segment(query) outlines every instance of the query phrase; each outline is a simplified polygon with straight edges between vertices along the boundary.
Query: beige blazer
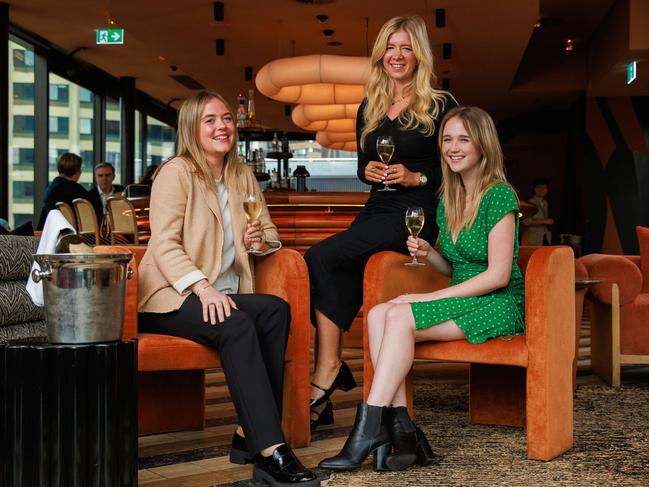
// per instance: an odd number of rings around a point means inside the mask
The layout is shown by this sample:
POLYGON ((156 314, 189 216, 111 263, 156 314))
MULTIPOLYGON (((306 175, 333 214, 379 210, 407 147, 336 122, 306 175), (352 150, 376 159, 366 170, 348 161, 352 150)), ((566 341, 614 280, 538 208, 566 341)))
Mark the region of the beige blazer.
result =
MULTIPOLYGON (((139 266, 138 309, 142 312, 166 313, 179 309, 190 293, 189 289, 179 292, 172 286, 190 273, 200 271, 213 283, 220 274, 223 243, 222 218, 215 188, 208 190, 184 159, 174 158, 162 166, 153 183, 150 204, 150 216, 151 236, 146 252, 139 266)), ((243 238, 246 222, 243 206, 244 195, 237 192, 235 188, 228 188, 228 200, 235 246, 234 270, 240 277, 239 293, 249 293, 254 291, 254 274, 251 255, 245 252, 243 238)), ((264 206, 260 218, 267 241, 278 241, 277 230, 271 219, 262 193, 252 171, 244 166, 245 192, 257 194, 264 206)))

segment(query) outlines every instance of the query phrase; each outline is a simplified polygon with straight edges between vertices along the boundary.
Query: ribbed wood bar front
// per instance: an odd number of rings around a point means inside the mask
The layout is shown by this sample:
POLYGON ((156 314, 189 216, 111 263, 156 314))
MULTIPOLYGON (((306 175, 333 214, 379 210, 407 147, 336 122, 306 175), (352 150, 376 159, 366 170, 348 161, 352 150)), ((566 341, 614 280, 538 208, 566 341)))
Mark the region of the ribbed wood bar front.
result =
POLYGON ((134 341, 75 345, 65 345, 44 343, 12 342, 0 347, 0 457, 2 461, 2 485, 8 487, 84 487, 89 486, 124 487, 137 485, 137 345, 134 341))

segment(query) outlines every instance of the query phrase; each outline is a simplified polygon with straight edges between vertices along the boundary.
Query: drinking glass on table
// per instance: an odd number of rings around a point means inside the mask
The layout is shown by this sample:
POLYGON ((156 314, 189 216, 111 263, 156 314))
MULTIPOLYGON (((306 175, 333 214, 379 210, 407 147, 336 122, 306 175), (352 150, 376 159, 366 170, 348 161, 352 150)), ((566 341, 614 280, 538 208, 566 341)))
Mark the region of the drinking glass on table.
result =
MULTIPOLYGON (((419 207, 408 207, 405 214, 405 224, 411 236, 417 238, 424 225, 425 217, 423 208, 419 207)), ((403 264, 407 266, 422 266, 426 264, 418 262, 416 254, 413 254, 412 261, 403 264)))
MULTIPOLYGON (((262 204, 259 198, 254 194, 247 194, 244 199, 243 206, 246 217, 249 223, 258 219, 262 209, 262 204)), ((251 244, 251 247, 245 250, 248 253, 259 254, 263 252, 253 248, 251 244)))
MULTIPOLYGON (((378 136, 376 146, 377 152, 381 160, 384 164, 388 164, 392 157, 394 153, 395 145, 392 137, 387 135, 378 136)), ((384 182, 384 187, 377 191, 397 191, 384 182)))

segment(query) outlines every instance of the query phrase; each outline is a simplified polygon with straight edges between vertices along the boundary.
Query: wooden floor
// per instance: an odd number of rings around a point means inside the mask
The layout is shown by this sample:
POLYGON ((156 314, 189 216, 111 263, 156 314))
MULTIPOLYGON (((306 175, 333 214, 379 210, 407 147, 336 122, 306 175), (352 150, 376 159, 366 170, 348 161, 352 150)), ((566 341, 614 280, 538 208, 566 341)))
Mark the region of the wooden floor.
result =
MULTIPOLYGON (((146 468, 139 469, 139 485, 176 487, 189 486, 202 487, 250 479, 252 467, 231 464, 228 460, 229 445, 235 427, 233 421, 235 416, 221 370, 214 370, 208 372, 207 391, 207 427, 201 431, 191 431, 147 436, 139 438, 139 459, 146 468), (233 418, 226 424, 219 424, 219 418, 233 418)), ((362 351, 358 349, 345 349, 344 358, 351 368, 359 386, 348 392, 337 391, 334 395, 335 424, 322 430, 331 430, 329 435, 322 433, 320 437, 332 436, 335 431, 349 428, 352 424, 355 412, 355 406, 362 398, 362 351)), ((456 364, 423 362, 415 364, 415 373, 426 373, 440 382, 449 383, 455 382, 468 383, 468 364, 456 364)), ((313 441, 310 447, 297 450, 297 454, 306 466, 315 466, 321 459, 339 452, 346 435, 338 433, 336 437, 313 441)), ((587 316, 581 330, 578 384, 600 382, 598 378, 589 373, 589 330, 587 316)))

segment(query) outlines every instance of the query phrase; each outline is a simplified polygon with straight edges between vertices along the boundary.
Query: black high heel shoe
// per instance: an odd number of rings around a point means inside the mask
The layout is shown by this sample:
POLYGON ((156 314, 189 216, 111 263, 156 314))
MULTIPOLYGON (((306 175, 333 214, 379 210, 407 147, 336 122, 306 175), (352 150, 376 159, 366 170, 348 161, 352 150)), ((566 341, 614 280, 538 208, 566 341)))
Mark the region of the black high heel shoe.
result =
POLYGON ((355 420, 352 430, 341 451, 336 456, 322 460, 319 464, 319 467, 332 470, 345 471, 353 470, 359 467, 369 454, 375 452, 375 460, 377 469, 381 469, 382 460, 389 451, 391 439, 388 426, 389 414, 387 407, 373 406, 363 403, 358 406, 355 420))
POLYGON ((419 427, 415 426, 416 430, 417 439, 416 456, 416 461, 418 465, 426 467, 438 463, 440 458, 437 456, 435 456, 425 435, 419 427))
POLYGON ((357 386, 357 384, 348 365, 343 361, 341 361, 341 365, 335 378, 330 387, 326 389, 312 382, 311 385, 324 392, 323 396, 319 398, 310 400, 310 407, 312 408, 320 405, 326 402, 334 391, 337 389, 344 391, 348 391, 357 386))
POLYGON ((311 413, 317 415, 317 419, 310 419, 310 430, 313 431, 321 425, 330 425, 334 423, 333 412, 333 407, 332 403, 329 399, 324 407, 319 413, 313 406, 311 409, 311 413))
POLYGON ((310 400, 310 409, 312 413, 318 416, 316 420, 311 420, 310 426, 312 432, 320 425, 324 425, 333 424, 333 409, 329 399, 332 393, 337 389, 344 391, 348 391, 354 388, 357 384, 348 365, 342 360, 341 365, 335 378, 330 387, 326 389, 312 382, 312 386, 324 392, 323 396, 319 398, 310 400), (316 408, 328 401, 330 404, 326 405, 322 411, 318 412, 316 408))

